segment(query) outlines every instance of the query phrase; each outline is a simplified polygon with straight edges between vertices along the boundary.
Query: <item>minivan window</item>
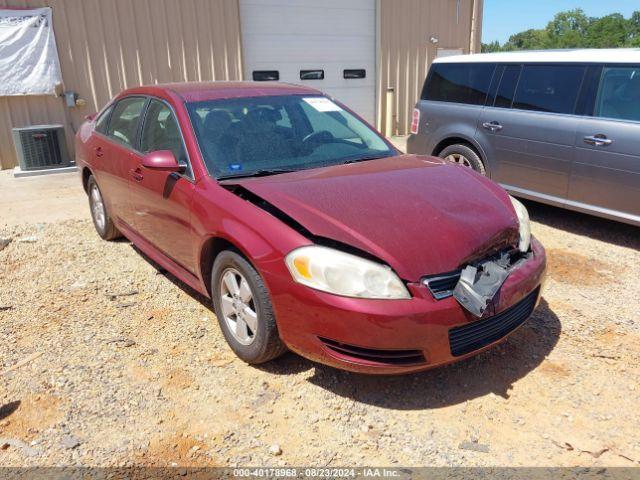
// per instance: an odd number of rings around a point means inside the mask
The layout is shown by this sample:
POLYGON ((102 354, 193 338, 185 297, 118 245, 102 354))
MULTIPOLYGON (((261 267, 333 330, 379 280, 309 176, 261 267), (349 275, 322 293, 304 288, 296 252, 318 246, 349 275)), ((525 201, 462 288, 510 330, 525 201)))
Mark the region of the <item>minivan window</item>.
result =
POLYGON ((625 120, 640 121, 640 66, 635 66, 631 67, 604 67, 603 70, 597 97, 594 116, 625 120))
POLYGON ((131 97, 120 100, 115 107, 109 123, 108 135, 118 141, 128 146, 133 146, 137 131, 139 119, 147 99, 140 97, 131 97))
POLYGON ((460 64, 444 63, 434 63, 431 68, 431 73, 428 78, 422 93, 422 99, 427 100, 469 104, 474 105, 484 105, 489 88, 495 65, 488 63, 464 63, 460 64))
POLYGON ((527 110, 566 114, 574 113, 576 101, 586 67, 582 66, 562 65, 524 65, 519 81, 512 108, 527 110))
POLYGON ((521 67, 520 65, 510 65, 505 67, 496 96, 494 107, 503 108, 511 108, 514 94, 518 81, 520 75, 521 67))

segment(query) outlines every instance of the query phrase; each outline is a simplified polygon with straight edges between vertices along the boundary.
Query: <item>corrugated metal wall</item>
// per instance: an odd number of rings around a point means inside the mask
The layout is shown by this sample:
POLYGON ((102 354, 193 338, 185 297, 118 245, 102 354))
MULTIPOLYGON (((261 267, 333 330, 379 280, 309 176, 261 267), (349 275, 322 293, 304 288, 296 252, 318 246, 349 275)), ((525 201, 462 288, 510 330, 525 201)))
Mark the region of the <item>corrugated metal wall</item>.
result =
MULTIPOLYGON (((393 114, 395 119, 392 132, 383 132, 387 134, 409 134, 411 112, 420 94, 430 63, 436 56, 438 48, 450 49, 461 48, 464 53, 469 53, 471 42, 472 20, 474 16, 474 0, 442 0, 379 0, 379 40, 378 105, 378 129, 384 131, 387 109, 386 92, 389 87, 394 88, 393 114), (437 44, 430 41, 431 36, 438 39, 437 44)), ((474 46, 477 51, 480 47, 482 0, 475 0, 475 13, 474 46)))
MULTIPOLYGON (((241 44, 238 5, 236 0, 0 0, 0 7, 34 7, 51 6, 53 10, 53 23, 65 88, 76 91, 87 102, 87 106, 73 108, 66 114, 62 99, 49 96, 0 97, 0 167, 11 169, 17 162, 10 128, 43 123, 72 123, 77 128, 85 116, 98 110, 113 96, 123 89, 142 84, 176 81, 236 80, 242 78, 241 44)), ((73 131, 67 127, 68 144, 72 147, 73 131)))
MULTIPOLYGON (((98 110, 115 94, 128 87, 155 82, 242 79, 242 54, 238 0, 0 0, 0 7, 52 7, 54 27, 65 88, 76 91, 88 105, 67 110, 62 99, 51 96, 0 97, 0 168, 10 168, 17 164, 11 132, 13 127, 47 123, 66 123, 69 148, 73 147, 73 130, 68 125, 79 126, 84 116, 98 110)), ((438 48, 462 48, 466 53, 470 49, 474 2, 476 7, 475 46, 480 47, 482 0, 378 0, 379 35, 378 40, 378 128, 383 130, 387 113, 386 92, 388 87, 394 87, 394 122, 392 134, 408 134, 411 110, 418 97, 430 63, 436 55, 438 48), (438 44, 430 43, 430 37, 438 38, 438 44)))

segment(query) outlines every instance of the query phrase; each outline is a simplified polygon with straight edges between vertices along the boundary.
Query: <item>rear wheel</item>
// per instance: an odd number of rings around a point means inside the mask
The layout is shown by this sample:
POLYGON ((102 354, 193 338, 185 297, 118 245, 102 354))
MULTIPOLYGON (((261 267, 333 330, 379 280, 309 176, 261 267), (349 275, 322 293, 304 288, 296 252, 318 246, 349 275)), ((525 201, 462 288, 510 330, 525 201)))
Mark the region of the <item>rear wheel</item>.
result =
POLYGON ((486 171, 485 167, 481 159, 475 150, 468 146, 463 144, 455 144, 447 147, 440 152, 439 157, 452 162, 457 163, 472 169, 479 173, 485 175, 486 171))
POLYGON ((225 250, 217 256, 213 266, 211 291, 215 312, 226 341, 239 358, 250 364, 264 363, 283 354, 287 349, 280 339, 269 294, 259 274, 250 263, 235 251, 225 250))
POLYGON ((94 177, 90 176, 87 183, 87 188, 91 213, 92 219, 97 233, 105 240, 112 240, 121 236, 120 232, 118 231, 109 215, 100 190, 94 177))

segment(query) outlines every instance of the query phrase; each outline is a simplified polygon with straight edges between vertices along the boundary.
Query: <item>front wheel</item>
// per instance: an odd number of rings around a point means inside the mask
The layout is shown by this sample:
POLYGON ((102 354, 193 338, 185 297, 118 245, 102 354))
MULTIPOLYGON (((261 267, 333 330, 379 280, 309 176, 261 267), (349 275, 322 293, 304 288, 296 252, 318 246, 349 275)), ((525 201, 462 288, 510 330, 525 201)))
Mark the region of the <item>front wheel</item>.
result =
POLYGON ((475 150, 464 144, 455 144, 447 147, 440 152, 439 157, 452 162, 457 163, 472 169, 485 176, 486 172, 485 167, 481 159, 475 150))
POLYGON ((90 175, 87 185, 87 190, 89 198, 89 202, 92 219, 96 230, 102 239, 107 240, 113 240, 121 236, 121 234, 115 226, 107 210, 102 194, 94 177, 90 175))
POLYGON ((269 294, 260 276, 253 266, 239 254, 227 249, 217 256, 213 266, 211 291, 215 312, 226 341, 238 357, 249 364, 263 363, 282 355, 287 349, 280 339, 269 294))

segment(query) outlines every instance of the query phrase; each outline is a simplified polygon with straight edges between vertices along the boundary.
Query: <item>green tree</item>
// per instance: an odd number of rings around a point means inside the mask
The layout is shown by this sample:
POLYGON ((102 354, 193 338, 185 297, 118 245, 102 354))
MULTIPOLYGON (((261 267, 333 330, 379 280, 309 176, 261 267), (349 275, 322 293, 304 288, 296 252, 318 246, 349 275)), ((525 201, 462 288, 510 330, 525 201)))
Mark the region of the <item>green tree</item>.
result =
POLYGON ((482 45, 482 52, 547 49, 570 48, 603 48, 640 47, 640 11, 636 11, 627 19, 619 13, 615 13, 598 18, 586 16, 582 8, 557 13, 544 29, 530 29, 513 35, 501 46, 498 41, 482 45))
POLYGON ((630 34, 631 22, 626 20, 623 15, 616 13, 592 20, 587 28, 585 39, 586 46, 593 48, 613 48, 627 45, 630 34))
POLYGON ((583 9, 576 9, 565 12, 561 12, 555 15, 554 19, 548 24, 545 30, 549 40, 549 48, 569 48, 584 47, 590 20, 584 13, 583 9))
POLYGON ((636 47, 640 47, 640 11, 635 11, 632 15, 628 22, 628 46, 636 47))
POLYGON ((503 50, 529 50, 547 48, 550 44, 550 40, 546 30, 529 29, 529 30, 512 35, 504 45, 503 50))
POLYGON ((502 48, 499 42, 498 41, 494 41, 488 44, 482 43, 482 47, 481 49, 482 53, 488 53, 500 51, 502 48))

